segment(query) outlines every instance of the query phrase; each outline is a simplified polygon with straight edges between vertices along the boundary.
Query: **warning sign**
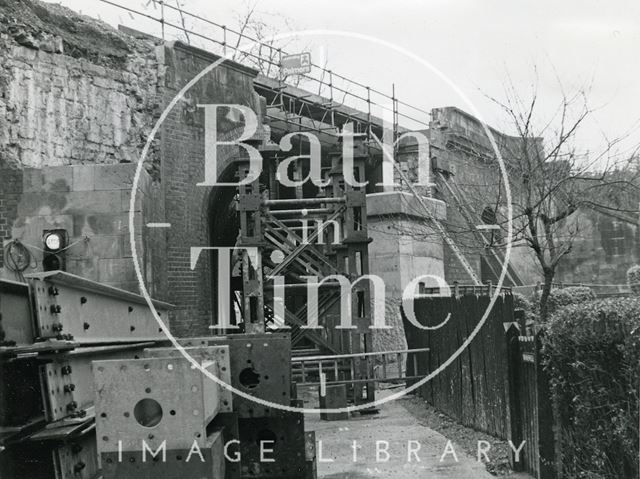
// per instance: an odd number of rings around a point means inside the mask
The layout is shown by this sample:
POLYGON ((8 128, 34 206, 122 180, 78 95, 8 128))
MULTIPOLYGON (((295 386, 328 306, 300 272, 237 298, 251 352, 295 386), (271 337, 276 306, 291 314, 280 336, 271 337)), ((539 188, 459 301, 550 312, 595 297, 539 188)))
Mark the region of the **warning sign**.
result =
POLYGON ((282 58, 281 63, 281 72, 283 76, 309 73, 311 70, 311 58, 309 52, 304 52, 299 54, 289 55, 282 58))

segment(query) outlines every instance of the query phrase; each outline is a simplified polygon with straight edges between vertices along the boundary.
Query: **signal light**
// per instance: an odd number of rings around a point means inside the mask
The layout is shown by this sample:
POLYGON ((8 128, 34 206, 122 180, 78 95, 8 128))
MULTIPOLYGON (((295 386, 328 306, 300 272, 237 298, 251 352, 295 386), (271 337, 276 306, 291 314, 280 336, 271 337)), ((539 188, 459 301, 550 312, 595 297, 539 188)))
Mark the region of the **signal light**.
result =
POLYGON ((52 230, 43 230, 43 237, 44 248, 43 261, 43 270, 45 271, 66 270, 66 250, 68 242, 68 232, 64 229, 56 229, 52 230))

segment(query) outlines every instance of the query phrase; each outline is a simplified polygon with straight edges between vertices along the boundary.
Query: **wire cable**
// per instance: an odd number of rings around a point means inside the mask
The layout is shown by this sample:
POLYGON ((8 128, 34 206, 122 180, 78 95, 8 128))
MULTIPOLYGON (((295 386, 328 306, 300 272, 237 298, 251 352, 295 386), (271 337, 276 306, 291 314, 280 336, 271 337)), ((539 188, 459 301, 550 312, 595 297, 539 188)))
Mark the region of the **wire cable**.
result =
POLYGON ((24 282, 25 279, 23 274, 25 270, 31 266, 34 268, 37 267, 37 262, 27 247, 16 238, 5 246, 4 251, 4 263, 9 271, 14 272, 19 279, 24 282))

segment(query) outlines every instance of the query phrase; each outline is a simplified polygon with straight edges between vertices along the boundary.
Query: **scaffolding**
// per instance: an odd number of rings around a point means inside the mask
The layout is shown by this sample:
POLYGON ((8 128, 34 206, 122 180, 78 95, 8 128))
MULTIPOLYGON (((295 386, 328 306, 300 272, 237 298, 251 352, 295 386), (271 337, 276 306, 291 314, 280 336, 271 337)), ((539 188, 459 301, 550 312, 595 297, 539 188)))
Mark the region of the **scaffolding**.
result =
POLYGON ((394 141, 403 129, 402 122, 413 129, 425 129, 429 127, 430 112, 412 105, 397 98, 395 83, 391 88, 391 94, 352 79, 312 62, 310 73, 297 75, 293 78, 284 77, 280 72, 281 59, 289 53, 271 43, 267 43, 235 29, 208 19, 164 0, 151 0, 148 5, 153 4, 153 12, 141 10, 112 0, 98 0, 103 3, 128 13, 133 19, 135 15, 153 22, 159 26, 162 39, 167 40, 172 32, 177 33, 177 38, 193 38, 203 42, 208 49, 224 57, 247 66, 266 65, 255 81, 256 91, 267 99, 267 116, 273 120, 300 127, 303 121, 309 121, 306 127, 320 132, 334 135, 347 123, 353 124, 355 132, 367 135, 370 139, 372 132, 382 138, 383 120, 375 115, 376 110, 391 115, 394 141), (185 26, 189 21, 201 26, 198 30, 185 26), (297 88, 298 83, 305 83, 305 89, 297 88), (171 13, 177 16, 176 20, 172 20, 171 13))

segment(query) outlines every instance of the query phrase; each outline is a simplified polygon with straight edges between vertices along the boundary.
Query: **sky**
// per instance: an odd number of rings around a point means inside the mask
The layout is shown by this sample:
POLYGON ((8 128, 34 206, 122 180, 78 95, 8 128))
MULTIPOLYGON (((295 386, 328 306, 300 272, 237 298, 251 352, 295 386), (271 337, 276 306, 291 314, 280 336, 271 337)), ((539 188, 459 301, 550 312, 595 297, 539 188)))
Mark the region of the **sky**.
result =
MULTIPOLYGON (((507 98, 505 87, 508 78, 521 100, 528 101, 535 84, 538 98, 534 117, 538 125, 557 122, 557 109, 563 93, 569 95, 587 87, 589 104, 594 110, 575 138, 579 152, 601 152, 608 139, 629 135, 616 149, 622 156, 640 143, 640 2, 636 0, 564 0, 560 1, 496 0, 260 0, 247 3, 240 0, 179 0, 188 11, 231 28, 238 28, 238 16, 255 4, 254 19, 265 22, 265 32, 324 30, 347 32, 340 34, 299 34, 286 47, 291 52, 310 51, 313 63, 324 64, 333 71, 389 95, 394 90, 401 101, 426 111, 436 107, 457 106, 478 116, 491 125, 508 133, 513 133, 513 124, 491 97, 503 101, 507 98), (379 42, 354 38, 348 35, 375 37, 379 42), (410 57, 399 50, 410 52, 410 57)), ((96 0, 56 0, 65 6, 115 25, 119 23, 150 33, 159 34, 159 24, 96 0)), ((160 10, 147 0, 112 0, 116 3, 157 16, 160 10)), ((186 19, 187 26, 195 31, 219 35, 201 22, 186 19)), ((402 107, 404 112, 425 121, 426 114, 402 107)), ((167 29, 169 38, 177 32, 167 29)))

